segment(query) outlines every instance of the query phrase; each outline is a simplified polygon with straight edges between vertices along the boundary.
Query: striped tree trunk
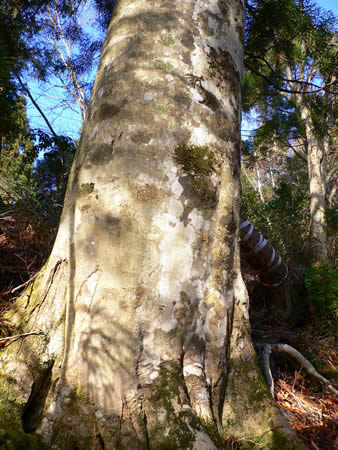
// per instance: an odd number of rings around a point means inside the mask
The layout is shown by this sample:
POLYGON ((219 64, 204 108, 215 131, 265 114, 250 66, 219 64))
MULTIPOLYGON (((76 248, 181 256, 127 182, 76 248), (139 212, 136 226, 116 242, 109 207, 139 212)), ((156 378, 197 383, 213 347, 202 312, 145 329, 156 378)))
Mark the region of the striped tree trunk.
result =
POLYGON ((278 288, 288 277, 288 266, 282 259, 280 255, 268 241, 264 237, 261 233, 256 230, 249 220, 247 220, 241 223, 240 228, 241 248, 242 256, 246 262, 259 272, 259 279, 264 285, 270 288, 278 288))
POLYGON ((264 237, 261 233, 256 230, 249 220, 245 220, 240 224, 241 252, 241 258, 257 272, 260 282, 269 290, 269 294, 271 311, 280 318, 291 323, 297 323, 300 312, 303 311, 302 302, 299 302, 299 296, 298 292, 301 285, 298 279, 290 279, 288 266, 283 260, 281 256, 269 242, 264 237))

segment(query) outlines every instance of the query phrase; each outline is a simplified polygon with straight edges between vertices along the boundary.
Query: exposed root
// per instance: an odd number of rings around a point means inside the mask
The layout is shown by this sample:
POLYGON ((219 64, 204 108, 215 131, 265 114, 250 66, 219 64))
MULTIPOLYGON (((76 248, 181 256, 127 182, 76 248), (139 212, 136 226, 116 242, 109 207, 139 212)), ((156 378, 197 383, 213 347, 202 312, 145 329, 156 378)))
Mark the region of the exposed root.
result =
POLYGON ((319 381, 324 385, 334 394, 338 397, 338 391, 332 386, 331 382, 318 373, 311 363, 303 355, 290 345, 286 344, 277 344, 255 343, 255 347, 261 352, 265 352, 269 356, 264 358, 262 366, 263 374, 271 390, 271 371, 270 367, 269 358, 271 352, 285 353, 289 355, 301 365, 310 376, 319 381))

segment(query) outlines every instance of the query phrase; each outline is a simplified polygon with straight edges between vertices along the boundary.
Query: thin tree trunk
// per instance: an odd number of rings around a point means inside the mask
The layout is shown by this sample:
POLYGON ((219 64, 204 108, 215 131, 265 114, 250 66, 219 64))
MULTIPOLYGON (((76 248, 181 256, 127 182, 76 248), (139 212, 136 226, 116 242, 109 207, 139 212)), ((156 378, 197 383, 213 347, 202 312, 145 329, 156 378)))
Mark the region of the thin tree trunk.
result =
POLYGON ((10 345, 1 355, 1 374, 4 380, 0 393, 1 419, 10 427, 40 434, 48 445, 58 448, 207 449, 222 448, 224 437, 235 436, 245 439, 262 434, 260 444, 268 448, 302 448, 270 395, 261 375, 250 339, 247 311, 248 298, 240 272, 239 249, 240 97, 243 62, 243 27, 244 3, 239 0, 225 2, 194 0, 155 3, 142 0, 119 0, 105 42, 79 149, 74 162, 57 239, 45 269, 20 299, 9 317, 22 329, 19 334, 39 330, 45 335, 27 337, 10 345), (9 394, 13 400, 8 408, 3 407, 9 394))
POLYGON ((312 249, 314 260, 321 261, 327 259, 327 237, 325 227, 325 196, 326 190, 325 161, 326 157, 325 153, 324 144, 313 134, 309 123, 310 119, 310 113, 307 108, 301 107, 301 116, 304 121, 308 143, 308 151, 307 155, 309 183, 310 203, 310 233, 312 240, 312 249))
MULTIPOLYGON (((304 98, 302 94, 294 94, 294 99, 299 111, 304 125, 307 144, 307 156, 310 202, 310 233, 312 240, 311 245, 312 249, 313 259, 317 261, 322 261, 327 259, 327 237, 325 227, 325 206, 326 184, 326 157, 324 145, 315 135, 313 131, 313 126, 311 116, 311 112, 304 102, 304 98)), ((286 68, 289 79, 293 79, 291 67, 286 68)), ((304 71, 302 68, 300 78, 302 80, 304 76, 304 71)), ((310 75, 308 75, 308 81, 311 81, 310 75)))
POLYGON ((260 198, 260 200, 263 202, 261 203, 265 203, 265 199, 264 198, 262 185, 260 173, 260 169, 258 167, 257 163, 255 164, 255 168, 257 179, 257 183, 258 191, 260 198))

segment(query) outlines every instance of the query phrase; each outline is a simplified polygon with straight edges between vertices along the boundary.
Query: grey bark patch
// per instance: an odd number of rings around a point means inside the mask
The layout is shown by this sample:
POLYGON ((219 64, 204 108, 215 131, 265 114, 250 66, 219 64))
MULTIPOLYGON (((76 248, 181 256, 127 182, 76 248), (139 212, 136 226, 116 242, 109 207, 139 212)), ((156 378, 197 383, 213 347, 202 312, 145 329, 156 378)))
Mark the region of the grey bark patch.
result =
POLYGON ((138 143, 145 144, 149 142, 151 138, 151 135, 141 131, 139 131, 137 132, 131 136, 131 140, 136 143, 138 143))
POLYGON ((187 129, 182 128, 173 132, 174 137, 177 143, 184 142, 189 142, 191 135, 191 131, 187 129))
POLYGON ((103 104, 99 106, 98 110, 94 112, 93 119, 98 122, 105 120, 110 119, 119 113, 122 108, 128 103, 128 101, 125 97, 120 104, 116 104, 104 103, 103 104))
MULTIPOLYGON (((179 105, 186 106, 190 106, 191 102, 191 100, 186 94, 182 92, 179 92, 175 94, 174 98, 175 102, 179 105)), ((181 116, 181 113, 180 114, 181 116)))
POLYGON ((223 215, 220 220, 220 225, 225 226, 229 225, 229 223, 231 223, 233 219, 233 218, 232 214, 228 214, 227 216, 223 215))
POLYGON ((87 238, 80 241, 78 245, 80 249, 84 252, 86 256, 94 259, 97 255, 97 244, 94 239, 93 241, 93 236, 88 236, 87 238))
POLYGON ((104 144, 100 144, 102 145, 99 145, 89 153, 88 157, 90 162, 95 165, 104 165, 108 164, 111 160, 113 156, 114 150, 112 145, 104 144))
POLYGON ((183 52, 183 62, 188 66, 192 65, 191 64, 191 54, 189 52, 185 52, 184 54, 183 52))
POLYGON ((99 109, 95 114, 96 117, 99 121, 111 118, 119 112, 121 108, 117 106, 117 105, 105 103, 101 105, 99 109))
POLYGON ((184 47, 188 48, 189 50, 193 50, 194 48, 194 40, 193 36, 191 32, 187 30, 187 31, 184 32, 181 38, 181 43, 182 43, 184 47))
POLYGON ((185 207, 183 212, 180 217, 180 221, 183 222, 183 223, 186 228, 191 221, 189 217, 189 215, 194 208, 190 205, 189 205, 185 207))
POLYGON ((148 29, 152 29, 154 31, 161 31, 164 29, 170 31, 170 25, 174 25, 176 20, 175 16, 175 12, 171 4, 170 8, 170 12, 168 11, 154 12, 150 14, 141 14, 138 16, 144 24, 146 24, 148 29))
POLYGON ((116 236, 120 236, 121 232, 121 220, 120 218, 108 215, 105 215, 103 221, 105 229, 110 233, 116 236))

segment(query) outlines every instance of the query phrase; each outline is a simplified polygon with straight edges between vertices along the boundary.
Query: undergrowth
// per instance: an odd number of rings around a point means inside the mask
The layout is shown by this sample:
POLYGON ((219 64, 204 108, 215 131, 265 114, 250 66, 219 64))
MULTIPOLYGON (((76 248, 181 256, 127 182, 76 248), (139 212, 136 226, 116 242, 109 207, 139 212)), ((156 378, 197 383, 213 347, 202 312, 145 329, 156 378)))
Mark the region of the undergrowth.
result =
POLYGON ((305 283, 308 293, 308 297, 309 305, 313 307, 318 319, 318 326, 323 330, 330 329, 334 333, 336 328, 338 316, 338 268, 329 262, 322 262, 314 265, 309 269, 305 277, 305 283))

